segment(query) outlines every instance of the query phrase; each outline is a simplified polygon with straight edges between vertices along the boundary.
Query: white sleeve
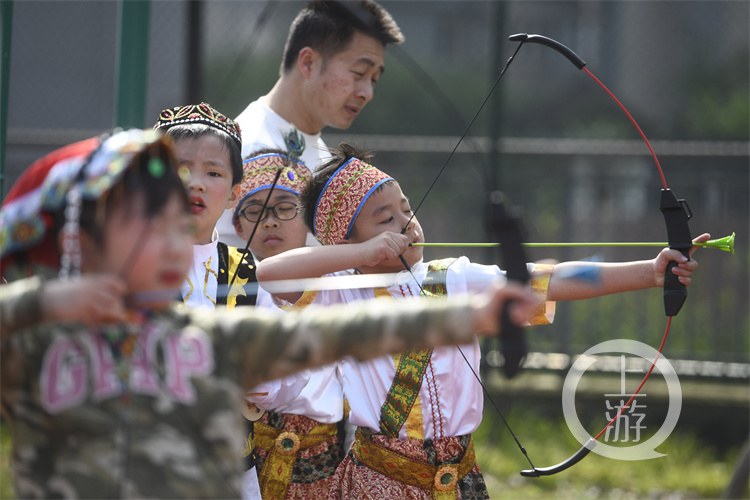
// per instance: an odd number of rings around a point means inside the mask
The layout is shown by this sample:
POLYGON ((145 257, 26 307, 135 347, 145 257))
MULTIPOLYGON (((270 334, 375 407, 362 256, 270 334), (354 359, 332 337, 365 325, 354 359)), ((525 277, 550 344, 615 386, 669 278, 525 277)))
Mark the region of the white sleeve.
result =
POLYGON ((263 410, 273 410, 276 408, 287 405, 297 398, 310 380, 311 374, 309 370, 305 370, 286 377, 262 383, 250 390, 246 395, 246 400, 263 410))

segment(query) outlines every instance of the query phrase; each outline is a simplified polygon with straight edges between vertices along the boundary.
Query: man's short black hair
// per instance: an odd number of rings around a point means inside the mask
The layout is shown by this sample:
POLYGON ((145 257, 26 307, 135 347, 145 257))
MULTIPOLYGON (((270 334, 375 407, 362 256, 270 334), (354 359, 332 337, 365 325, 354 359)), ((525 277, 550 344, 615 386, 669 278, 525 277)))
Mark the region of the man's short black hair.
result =
POLYGON ((292 23, 284 50, 280 71, 282 75, 294 67, 300 51, 305 47, 312 48, 327 58, 344 51, 353 38, 356 32, 360 32, 381 42, 384 46, 403 43, 404 37, 398 26, 391 16, 382 6, 371 0, 313 0, 302 9, 292 23))

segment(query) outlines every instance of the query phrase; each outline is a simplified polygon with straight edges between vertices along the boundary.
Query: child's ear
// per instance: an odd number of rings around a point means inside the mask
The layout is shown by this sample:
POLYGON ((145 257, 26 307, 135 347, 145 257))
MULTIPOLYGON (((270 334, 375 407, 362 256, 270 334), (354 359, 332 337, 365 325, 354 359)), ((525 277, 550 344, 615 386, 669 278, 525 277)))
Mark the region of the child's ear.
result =
POLYGON ((231 187, 230 195, 226 205, 224 209, 230 209, 234 207, 239 197, 241 187, 238 183, 237 185, 231 187))
POLYGON ((246 238, 244 231, 241 224, 240 225, 239 214, 238 216, 233 218, 233 222, 236 234, 241 238, 246 238))

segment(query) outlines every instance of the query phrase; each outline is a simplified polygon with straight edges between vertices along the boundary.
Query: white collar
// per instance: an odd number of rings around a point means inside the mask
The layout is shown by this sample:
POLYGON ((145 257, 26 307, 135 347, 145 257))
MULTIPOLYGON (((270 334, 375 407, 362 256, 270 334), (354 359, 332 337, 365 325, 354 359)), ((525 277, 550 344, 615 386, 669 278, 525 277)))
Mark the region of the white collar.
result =
POLYGON ((215 227, 212 234, 211 242, 207 244, 197 244, 193 245, 193 257, 195 261, 204 262, 208 260, 214 253, 217 247, 219 235, 215 227))

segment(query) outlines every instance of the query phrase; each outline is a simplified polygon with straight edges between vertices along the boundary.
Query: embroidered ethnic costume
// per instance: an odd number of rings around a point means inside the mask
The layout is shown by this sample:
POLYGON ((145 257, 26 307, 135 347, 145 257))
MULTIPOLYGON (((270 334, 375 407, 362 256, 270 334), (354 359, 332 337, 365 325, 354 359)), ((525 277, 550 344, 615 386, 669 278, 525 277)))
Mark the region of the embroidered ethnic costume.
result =
MULTIPOLYGON (((255 294, 247 295, 242 286, 250 282, 256 282, 254 264, 250 256, 245 256, 236 248, 217 241, 218 234, 214 229, 214 237, 212 242, 206 245, 194 245, 194 262, 182 290, 183 300, 189 306, 209 306, 226 305, 230 310, 237 305, 255 305, 256 299, 255 294), (237 276, 231 289, 227 291, 228 281, 236 272, 237 276), (195 279, 191 280, 191 274, 195 279)), ((154 128, 165 132, 174 127, 195 124, 202 124, 227 134, 241 149, 242 143, 240 127, 232 120, 206 103, 163 109, 154 128)))
MULTIPOLYGON (((334 476, 328 499, 486 499, 489 494, 476 461, 471 435, 481 423, 483 407, 482 389, 456 346, 445 346, 427 350, 411 350, 401 355, 380 357, 363 363, 344 358, 340 362, 344 392, 351 408, 350 422, 358 427, 354 444, 334 476)), ((482 290, 489 284, 504 279, 504 273, 496 266, 473 264, 465 257, 413 264, 411 271, 401 271, 396 278, 396 284, 386 289, 338 290, 304 294, 300 300, 326 306, 384 297, 401 301, 416 301, 423 289, 425 296, 461 295, 482 290)), ((316 235, 324 244, 333 244, 347 237, 362 206, 378 186, 391 179, 388 175, 358 160, 351 160, 335 172, 319 197, 314 219, 316 235)), ((481 354, 478 342, 475 338, 460 347, 474 371, 478 373, 481 354)), ((550 323, 554 316, 554 303, 547 303, 540 307, 532 323, 550 323)), ((546 300, 549 278, 538 277, 532 286, 533 293, 546 300)), ((551 267, 530 265, 528 270, 549 274, 551 267)), ((348 275, 350 271, 342 271, 333 275, 348 275)))
MULTIPOLYGON (((232 310, 235 306, 255 306, 258 296, 254 293, 248 295, 243 287, 250 282, 257 282, 255 274, 255 264, 251 254, 243 252, 218 240, 219 236, 215 220, 211 242, 193 245, 193 262, 181 290, 184 303, 190 307, 215 308, 222 305, 232 310), (228 287, 230 280, 232 287, 228 287)), ((203 103, 196 105, 189 105, 163 110, 154 128, 168 131, 177 127, 173 132, 178 132, 180 128, 196 124, 204 125, 229 136, 237 146, 237 152, 241 151, 242 139, 239 125, 208 104, 203 103)), ((250 424, 245 464, 250 468, 254 467, 252 449, 252 421, 250 424)), ((259 496, 257 484, 253 482, 249 485, 243 485, 243 493, 253 490, 250 496, 254 498, 259 496)), ((202 135, 203 130, 193 130, 193 138, 202 135)), ((232 152, 227 150, 231 164, 232 152)))
MULTIPOLYGON (((484 481, 476 461, 473 441, 470 435, 425 440, 423 432, 422 409, 419 397, 420 386, 431 383, 424 376, 431 363, 433 349, 407 352, 393 357, 396 374, 381 409, 379 433, 375 434, 368 428, 358 428, 352 449, 334 480, 330 498, 402 498, 411 489, 422 492, 413 498, 456 499, 481 499, 488 498, 484 481), (399 431, 406 424, 408 440, 398 439, 399 431), (359 484, 366 485, 362 490, 359 484)), ((447 269, 457 259, 445 259, 428 263, 426 276, 421 286, 424 296, 438 297, 447 295, 446 280, 447 269)), ((437 402, 437 385, 430 392, 432 401, 431 408, 438 413, 432 419, 442 421, 440 406, 437 402)), ((410 286, 400 286, 399 291, 404 298, 414 295, 410 286)), ((376 297, 391 297, 386 290, 375 290, 376 297)), ((416 493, 411 490, 409 497, 416 493)))
MULTIPOLYGON (((267 409, 254 424, 254 433, 249 437, 246 452, 254 445, 255 463, 263 499, 315 499, 327 497, 331 481, 337 467, 345 455, 343 443, 343 391, 336 375, 336 364, 297 375, 304 380, 304 388, 298 391, 274 390, 264 383, 261 390, 268 390, 276 396, 269 398, 268 392, 261 393, 267 409), (290 402, 287 398, 287 391, 296 394, 290 402), (280 411, 267 410, 270 405, 280 411)), ((260 154, 245 161, 239 201, 234 213, 236 218, 245 200, 259 191, 271 188, 287 191, 298 196, 311 179, 312 174, 303 163, 293 159, 297 154, 293 151, 288 156, 275 153, 260 154), (274 186, 274 181, 281 168, 280 174, 274 186)), ((288 147, 296 144, 299 139, 290 135, 288 147)), ((302 309, 302 305, 298 304, 284 309, 293 310, 302 309)), ((256 401, 257 394, 248 394, 248 401, 256 401)))
POLYGON ((244 288, 244 284, 257 282, 254 263, 250 263, 252 258, 249 253, 244 255, 238 248, 228 246, 222 242, 214 242, 215 247, 207 260, 200 263, 203 268, 203 281, 194 284, 189 277, 186 279, 187 291, 182 298, 183 302, 189 303, 195 293, 200 293, 214 306, 225 306, 229 309, 239 306, 255 306, 257 296, 253 294, 248 295, 244 288), (237 276, 231 289, 226 292, 230 279, 236 272, 237 276), (224 291, 215 295, 209 293, 209 289, 224 291), (215 284, 215 288, 209 288, 209 280, 215 284))
POLYGON ((321 423, 305 416, 286 413, 282 414, 268 410, 255 425, 255 435, 256 465, 258 472, 261 492, 264 499, 311 499, 326 498, 330 489, 332 479, 337 467, 346 454, 343 446, 342 425, 321 423))

